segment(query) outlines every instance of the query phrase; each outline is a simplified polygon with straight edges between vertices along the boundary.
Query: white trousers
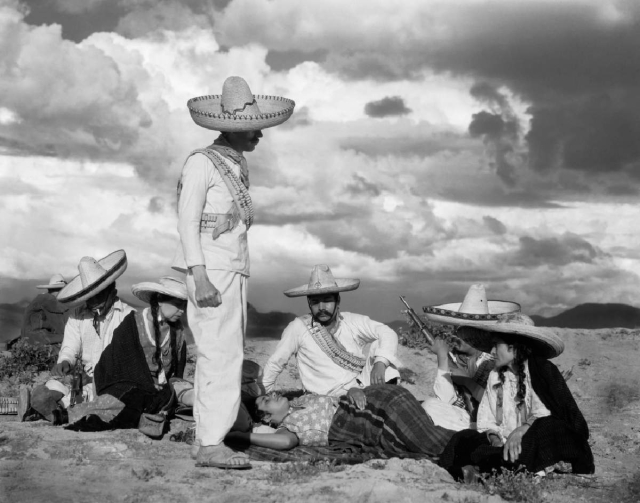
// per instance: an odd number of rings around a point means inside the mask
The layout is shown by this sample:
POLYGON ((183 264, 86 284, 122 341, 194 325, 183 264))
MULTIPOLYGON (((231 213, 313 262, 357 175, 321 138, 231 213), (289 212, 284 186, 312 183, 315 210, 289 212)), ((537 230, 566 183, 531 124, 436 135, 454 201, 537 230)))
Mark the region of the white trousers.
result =
POLYGON ((186 280, 189 297, 187 312, 188 322, 193 333, 197 351, 197 358, 194 384, 195 388, 194 417, 196 424, 196 439, 201 446, 211 446, 220 444, 236 420, 240 404, 240 392, 247 310, 246 293, 247 277, 239 273, 220 270, 206 270, 210 281, 221 292, 222 304, 216 308, 199 308, 195 303, 195 282, 191 273, 187 274, 186 280))

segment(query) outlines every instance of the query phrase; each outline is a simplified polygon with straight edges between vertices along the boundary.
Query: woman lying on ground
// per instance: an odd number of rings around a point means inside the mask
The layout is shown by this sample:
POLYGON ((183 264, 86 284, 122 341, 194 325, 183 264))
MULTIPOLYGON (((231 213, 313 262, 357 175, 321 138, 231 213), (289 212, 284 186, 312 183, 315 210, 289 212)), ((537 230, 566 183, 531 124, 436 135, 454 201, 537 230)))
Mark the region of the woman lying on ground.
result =
POLYGON ((482 351, 488 351, 492 345, 495 359, 495 368, 490 374, 477 416, 477 430, 463 430, 454 435, 442 454, 439 463, 455 477, 469 481, 477 479, 479 473, 487 473, 500 468, 517 469, 523 466, 527 471, 541 475, 553 470, 555 464, 562 461, 571 464, 573 473, 594 473, 593 456, 588 443, 589 433, 587 424, 558 368, 547 360, 561 354, 565 346, 552 330, 534 326, 530 318, 519 313, 510 313, 487 320, 449 319, 449 323, 460 326, 457 335, 482 351))
MULTIPOLYGON (((95 417, 85 426, 89 429, 94 426, 98 429, 106 423, 112 427, 136 427, 143 414, 168 414, 175 403, 175 394, 168 380, 182 377, 186 362, 186 347, 181 320, 187 305, 187 287, 182 281, 169 277, 163 277, 157 282, 144 282, 132 286, 132 293, 150 306, 139 312, 131 312, 114 332, 112 342, 105 348, 96 367, 94 378, 97 396, 94 401, 79 404, 69 409, 69 422, 73 423, 90 416, 97 416, 101 421, 96 421, 95 417)), ((162 417, 150 419, 160 421, 162 417)))
POLYGON ((278 429, 273 433, 251 433, 231 432, 226 440, 243 440, 255 445, 280 450, 292 449, 298 445, 309 446, 325 446, 337 442, 378 448, 389 454, 417 453, 432 457, 438 456, 454 432, 434 425, 418 401, 408 390, 396 385, 382 384, 367 387, 363 389, 353 388, 340 398, 322 395, 304 395, 291 401, 275 393, 258 397, 255 404, 258 419, 278 429))

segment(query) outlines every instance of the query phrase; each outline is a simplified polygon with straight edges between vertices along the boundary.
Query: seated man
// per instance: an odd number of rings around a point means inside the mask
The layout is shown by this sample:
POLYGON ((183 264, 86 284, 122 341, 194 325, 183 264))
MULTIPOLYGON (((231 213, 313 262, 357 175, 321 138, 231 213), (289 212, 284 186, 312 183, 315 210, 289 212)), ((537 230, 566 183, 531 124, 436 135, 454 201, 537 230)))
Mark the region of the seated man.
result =
POLYGON ((94 400, 95 392, 93 382, 93 371, 103 351, 110 343, 115 329, 133 309, 118 298, 115 281, 127 268, 127 258, 124 250, 119 250, 100 260, 85 256, 78 265, 79 273, 58 295, 58 301, 76 308, 72 310, 65 326, 64 337, 56 365, 52 369, 51 373, 54 378, 41 385, 35 387, 32 392, 26 387, 21 388, 18 409, 18 420, 24 420, 30 414, 37 413, 55 424, 67 423, 68 417, 67 408, 77 402, 94 400), (70 381, 77 363, 81 368, 82 384, 73 389, 70 381))
POLYGON ((47 289, 46 293, 42 293, 35 297, 25 310, 24 320, 20 336, 29 343, 52 344, 56 344, 62 342, 67 314, 67 308, 57 301, 57 297, 60 290, 67 284, 63 276, 56 274, 50 278, 48 285, 38 285, 37 289, 47 289))
MULTIPOLYGON (((396 356, 398 341, 397 334, 390 328, 363 315, 340 312, 340 292, 358 289, 360 280, 334 278, 328 266, 323 264, 314 267, 308 284, 284 292, 287 297, 307 296, 311 313, 297 318, 287 326, 275 351, 264 367, 263 382, 266 392, 274 390, 276 380, 291 356, 296 354, 300 378, 305 391, 317 394, 336 396, 345 395, 350 388, 363 388, 372 384, 382 384, 399 378, 397 368, 400 363, 396 356), (367 353, 365 347, 371 345, 367 353)), ((364 403, 365 397, 362 393, 358 395, 360 403, 364 403)))

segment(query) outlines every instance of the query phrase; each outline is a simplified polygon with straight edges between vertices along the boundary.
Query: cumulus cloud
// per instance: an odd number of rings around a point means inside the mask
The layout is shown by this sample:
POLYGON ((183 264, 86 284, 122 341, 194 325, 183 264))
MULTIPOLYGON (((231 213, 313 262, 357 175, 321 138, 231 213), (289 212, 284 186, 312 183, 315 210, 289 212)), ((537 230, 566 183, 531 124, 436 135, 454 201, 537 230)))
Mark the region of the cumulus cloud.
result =
POLYGON ((365 114, 370 117, 377 118, 392 116, 402 116, 410 113, 412 111, 405 104, 403 98, 399 96, 393 96, 391 97, 385 97, 380 100, 367 103, 364 108, 365 114))

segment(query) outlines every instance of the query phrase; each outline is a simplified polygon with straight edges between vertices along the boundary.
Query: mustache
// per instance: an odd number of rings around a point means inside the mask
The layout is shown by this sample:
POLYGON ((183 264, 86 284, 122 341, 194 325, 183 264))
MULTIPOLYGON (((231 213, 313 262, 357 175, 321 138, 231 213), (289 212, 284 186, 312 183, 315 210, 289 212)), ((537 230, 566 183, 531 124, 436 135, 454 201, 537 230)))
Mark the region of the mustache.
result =
POLYGON ((325 310, 319 310, 317 314, 318 316, 323 315, 332 316, 333 313, 325 310))

